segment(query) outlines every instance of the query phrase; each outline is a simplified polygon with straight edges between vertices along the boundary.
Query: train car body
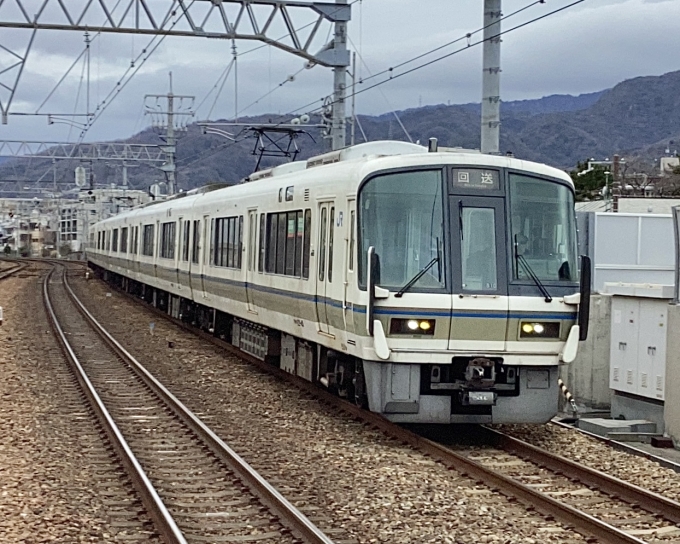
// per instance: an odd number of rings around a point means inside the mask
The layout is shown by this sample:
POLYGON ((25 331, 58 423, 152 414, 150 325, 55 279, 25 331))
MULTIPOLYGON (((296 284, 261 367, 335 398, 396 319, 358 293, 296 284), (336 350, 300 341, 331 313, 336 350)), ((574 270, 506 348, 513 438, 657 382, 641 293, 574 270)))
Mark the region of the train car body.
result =
POLYGON ((577 319, 579 290, 573 184, 565 173, 544 165, 472 152, 429 152, 419 145, 376 141, 254 174, 243 183, 214 191, 197 192, 139 208, 98 223, 91 234, 88 262, 108 279, 175 316, 212 332, 251 354, 338 392, 399 423, 487 423, 546 422, 558 411, 558 364, 574 360, 579 334, 577 319))

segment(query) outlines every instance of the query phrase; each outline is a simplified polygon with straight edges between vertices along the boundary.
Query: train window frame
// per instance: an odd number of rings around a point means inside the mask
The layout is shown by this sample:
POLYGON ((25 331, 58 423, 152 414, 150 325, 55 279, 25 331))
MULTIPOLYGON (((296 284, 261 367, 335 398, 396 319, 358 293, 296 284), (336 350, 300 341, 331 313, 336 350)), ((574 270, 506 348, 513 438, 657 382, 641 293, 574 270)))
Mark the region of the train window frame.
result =
POLYGON ((211 239, 214 246, 211 257, 211 265, 217 267, 236 269, 240 270, 242 266, 243 228, 243 215, 233 216, 215 218, 212 220, 213 228, 211 239))
MULTIPOLYGON (((566 180, 543 174, 538 172, 513 168, 506 168, 504 173, 507 196, 506 201, 506 208, 507 242, 509 250, 507 251, 508 289, 509 295, 533 296, 536 288, 535 283, 528 277, 519 279, 515 277, 515 267, 513 250, 514 246, 513 233, 514 228, 512 219, 513 207, 513 197, 510 180, 510 175, 518 175, 544 182, 562 186, 570 192, 573 201, 575 202, 575 187, 566 180)), ((561 296, 562 292, 571 293, 576 285, 578 287, 580 275, 578 253, 578 245, 575 249, 575 261, 574 266, 576 279, 570 281, 542 278, 538 277, 542 283, 549 287, 550 294, 554 296, 561 296)), ((572 212, 571 220, 576 228, 575 212, 572 212)), ((578 244, 578 237, 576 233, 574 244, 578 244)))
POLYGON ((138 254, 138 250, 139 244, 138 245, 139 237, 139 226, 137 225, 138 226, 134 226, 132 236, 131 251, 133 255, 137 255, 138 254))
POLYGON ((266 226, 260 233, 260 257, 264 252, 264 273, 302 279, 308 279, 309 273, 309 255, 311 235, 311 210, 307 208, 261 214, 260 224, 266 226), (265 241, 264 248, 262 243, 263 239, 265 241), (263 222, 262 216, 266 216, 263 222))
POLYGON ((175 254, 177 222, 175 221, 170 221, 161 223, 160 233, 159 256, 161 258, 172 260, 175 260, 175 254))
POLYGON ((303 222, 304 222, 302 257, 302 266, 301 275, 303 279, 309 279, 309 275, 311 252, 311 242, 312 220, 312 211, 309 207, 304 210, 303 222))
POLYGON ((182 251, 182 262, 188 262, 190 257, 190 228, 191 224, 190 220, 180 220, 181 229, 182 251))
POLYGON ((143 256, 150 257, 154 257, 154 248, 155 224, 145 224, 143 226, 141 250, 143 256))
POLYGON ((120 252, 123 253, 127 254, 128 250, 128 241, 129 231, 128 227, 122 227, 121 229, 120 240, 120 252))
POLYGON ((264 265, 266 256, 266 243, 265 245, 266 237, 266 213, 260 213, 259 222, 259 228, 258 251, 258 261, 257 268, 259 273, 263 273, 264 269, 264 265))
POLYGON ((410 292, 429 293, 450 293, 452 284, 450 255, 450 249, 447 245, 446 239, 446 233, 450 231, 449 225, 447 200, 450 195, 448 191, 451 165, 447 164, 419 165, 421 166, 390 168, 373 172, 364 178, 358 186, 356 200, 356 236, 357 258, 355 269, 357 285, 360 291, 367 291, 366 274, 367 258, 364 250, 363 199, 363 192, 367 184, 379 177, 399 174, 435 172, 440 175, 438 193, 441 200, 441 210, 443 226, 443 236, 441 244, 442 283, 441 287, 425 287, 416 285, 409 289, 410 292))
POLYGON ((191 264, 199 264, 199 255, 200 233, 200 225, 201 219, 197 220, 193 220, 192 245, 191 264))

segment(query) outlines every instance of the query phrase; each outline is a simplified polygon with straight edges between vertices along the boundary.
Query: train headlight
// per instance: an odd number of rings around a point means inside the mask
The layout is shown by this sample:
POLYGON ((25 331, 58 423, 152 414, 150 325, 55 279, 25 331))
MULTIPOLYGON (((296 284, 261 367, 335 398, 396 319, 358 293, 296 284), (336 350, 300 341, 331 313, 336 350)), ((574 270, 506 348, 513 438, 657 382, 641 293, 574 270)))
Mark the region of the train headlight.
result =
POLYGON ((425 335, 429 336, 434 335, 436 320, 424 319, 408 319, 392 318, 390 322, 390 334, 395 335, 403 334, 404 335, 425 335))
POLYGON ((557 322, 521 322, 520 327, 520 338, 559 338, 560 328, 560 324, 557 322))

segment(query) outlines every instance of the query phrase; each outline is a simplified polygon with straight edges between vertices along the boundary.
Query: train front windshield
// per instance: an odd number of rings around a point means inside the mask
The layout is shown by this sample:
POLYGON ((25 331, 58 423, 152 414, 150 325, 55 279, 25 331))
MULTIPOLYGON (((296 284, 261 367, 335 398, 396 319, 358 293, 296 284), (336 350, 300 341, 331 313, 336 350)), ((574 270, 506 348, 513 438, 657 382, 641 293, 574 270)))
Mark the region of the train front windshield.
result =
POLYGON ((394 292, 403 289, 422 292, 447 292, 498 293, 507 292, 507 282, 534 283, 533 275, 540 282, 574 283, 578 281, 573 193, 568 186, 550 180, 509 172, 504 182, 498 181, 493 192, 480 186, 444 191, 444 169, 381 174, 370 179, 361 187, 359 197, 359 282, 362 289, 366 286, 367 249, 372 246, 379 258, 380 268, 377 284, 394 292), (453 284, 447 290, 447 277, 453 284))
POLYGON ((510 207, 513 259, 513 280, 528 280, 530 270, 542 281, 578 282, 578 276, 574 216, 574 203, 572 191, 564 185, 523 175, 510 173, 509 178, 510 207))
POLYGON ((361 237, 360 272, 360 285, 365 289, 366 251, 372 245, 380 260, 380 286, 398 291, 422 270, 428 269, 412 286, 418 290, 442 290, 445 286, 445 260, 443 217, 442 170, 427 171, 403 172, 378 176, 368 181, 361 190, 360 199, 361 237))

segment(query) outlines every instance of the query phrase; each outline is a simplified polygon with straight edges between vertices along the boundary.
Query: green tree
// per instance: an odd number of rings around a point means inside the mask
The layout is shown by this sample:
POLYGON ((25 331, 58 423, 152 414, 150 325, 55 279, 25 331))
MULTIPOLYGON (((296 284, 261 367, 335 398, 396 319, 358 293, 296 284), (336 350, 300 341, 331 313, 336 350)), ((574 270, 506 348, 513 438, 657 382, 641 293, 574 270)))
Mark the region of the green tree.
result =
POLYGON ((602 199, 602 190, 605 186, 607 182, 607 177, 612 178, 604 173, 610 171, 602 165, 593 165, 592 169, 588 170, 588 160, 577 163, 577 167, 569 173, 575 185, 576 195, 576 201, 593 200, 602 199))
POLYGON ((3 249, 4 253, 6 256, 10 255, 11 251, 11 247, 7 244, 6 244, 3 249))

